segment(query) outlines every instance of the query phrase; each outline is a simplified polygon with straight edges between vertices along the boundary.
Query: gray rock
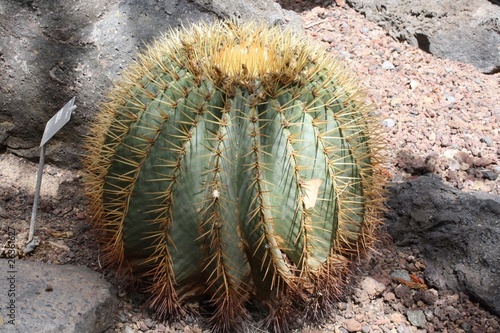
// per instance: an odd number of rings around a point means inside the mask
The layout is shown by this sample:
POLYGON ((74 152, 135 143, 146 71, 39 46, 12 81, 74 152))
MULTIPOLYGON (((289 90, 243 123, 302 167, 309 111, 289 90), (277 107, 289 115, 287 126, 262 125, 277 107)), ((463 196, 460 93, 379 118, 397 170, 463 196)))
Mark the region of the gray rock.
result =
POLYGON ((347 331, 348 332, 357 332, 362 330, 362 324, 356 320, 351 318, 352 319, 347 319, 345 322, 345 328, 347 331))
POLYGON ((498 2, 485 0, 458 1, 452 0, 435 1, 431 0, 409 0, 405 1, 395 0, 346 0, 350 5, 363 14, 370 20, 375 22, 387 30, 390 35, 397 40, 404 40, 417 47, 436 56, 469 63, 485 73, 494 73, 500 71, 500 54, 497 49, 500 44, 500 7, 498 2))
POLYGON ((498 174, 490 170, 481 170, 482 173, 484 178, 495 181, 498 177, 498 174))
POLYGON ((0 259, 3 275, 0 281, 0 290, 2 290, 2 304, 0 310, 0 332, 29 332, 50 333, 54 332, 67 333, 102 333, 112 325, 117 303, 115 295, 110 284, 101 278, 99 274, 86 267, 63 265, 56 265, 15 259, 15 263, 6 259, 0 259), (7 304, 13 304, 12 310, 8 308, 7 304))
POLYGON ((464 193, 450 186, 444 184, 436 178, 422 176, 414 180, 389 187, 388 207, 386 228, 398 246, 417 246, 428 262, 428 268, 424 271, 427 284, 438 289, 447 287, 455 291, 463 291, 496 315, 500 314, 500 298, 497 293, 500 286, 500 220, 500 197, 484 193, 464 193))
POLYGON ((381 283, 370 277, 364 277, 360 282, 358 288, 355 289, 354 294, 355 300, 359 303, 365 303, 381 295, 385 289, 385 285, 381 283))
POLYGON ((412 332, 411 328, 405 325, 401 325, 403 324, 399 325, 398 324, 396 331, 398 333, 410 333, 412 332))
POLYGON ((462 317, 462 313, 452 305, 447 305, 443 310, 446 315, 449 319, 450 321, 454 322, 461 318, 462 317))
POLYGON ((221 18, 235 18, 246 21, 252 20, 255 21, 263 21, 272 25, 289 25, 289 27, 295 30, 301 30, 302 28, 301 19, 292 11, 283 10, 279 4, 273 1, 267 0, 239 1, 215 0, 194 0, 201 8, 205 8, 211 11, 221 18))
POLYGON ((0 7, 0 85, 0 151, 9 151, 32 160, 37 160, 39 153, 39 145, 46 122, 72 97, 76 96, 77 108, 71 120, 49 143, 46 154, 47 162, 66 167, 80 167, 80 161, 82 136, 87 134, 88 124, 102 101, 106 91, 136 57, 138 51, 147 43, 176 27, 200 21, 211 21, 219 18, 236 17, 242 20, 258 20, 273 24, 286 25, 296 29, 300 26, 300 17, 295 13, 283 10, 273 0, 244 1, 200 0, 150 0, 30 1, 2 0, 0 7))
POLYGON ((127 325, 126 327, 125 325, 124 333, 135 333, 134 329, 127 325))
POLYGON ((396 121, 395 120, 391 118, 387 118, 382 121, 382 125, 383 127, 387 127, 390 128, 395 126, 396 125, 396 121))
POLYGON ((408 310, 407 313, 407 317, 411 324, 416 327, 425 328, 426 326, 427 321, 426 320, 425 315, 422 310, 408 310))
POLYGON ((407 281, 411 281, 411 278, 408 272, 409 271, 403 270, 394 270, 391 274, 390 276, 395 279, 401 279, 407 281))
POLYGON ((444 96, 447 101, 451 103, 453 103, 457 100, 456 99, 453 95, 447 94, 444 95, 444 96))
POLYGON ((381 66, 382 68, 386 70, 390 70, 395 69, 395 67, 392 62, 388 61, 384 61, 381 66))
POLYGON ((360 283, 360 288, 366 292, 370 298, 371 299, 373 299, 381 295, 383 291, 384 291, 386 287, 385 285, 370 277, 365 277, 360 283))
POLYGON ((488 137, 482 137, 480 140, 480 142, 485 142, 488 147, 492 147, 493 146, 493 142, 492 138, 487 136, 488 137))
POLYGON ((434 305, 438 298, 438 294, 436 290, 432 289, 428 290, 420 290, 416 291, 413 297, 416 302, 421 301, 426 304, 429 305, 434 305))
POLYGON ((415 302, 414 301, 412 295, 412 290, 408 287, 404 285, 400 285, 395 288, 394 292, 395 294, 400 300, 403 305, 408 308, 411 308, 415 302))

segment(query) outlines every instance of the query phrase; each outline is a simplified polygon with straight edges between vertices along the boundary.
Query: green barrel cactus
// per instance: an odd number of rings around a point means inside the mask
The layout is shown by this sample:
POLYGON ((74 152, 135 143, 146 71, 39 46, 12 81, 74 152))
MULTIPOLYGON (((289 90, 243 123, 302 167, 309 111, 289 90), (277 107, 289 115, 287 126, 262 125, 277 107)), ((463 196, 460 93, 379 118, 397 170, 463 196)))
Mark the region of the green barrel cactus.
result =
POLYGON ((150 305, 161 315, 172 318, 186 314, 188 303, 198 300, 210 308, 209 323, 214 331, 233 332, 250 316, 250 308, 258 309, 264 326, 283 333, 306 315, 313 318, 320 317, 336 299, 347 280, 352 262, 370 246, 379 218, 383 178, 378 169, 382 144, 377 126, 360 87, 340 64, 311 41, 280 29, 251 23, 218 22, 213 24, 201 24, 169 34, 151 45, 125 74, 125 79, 113 89, 91 129, 84 164, 87 172, 86 183, 95 227, 99 231, 107 263, 115 267, 121 276, 137 282, 150 296, 150 305))

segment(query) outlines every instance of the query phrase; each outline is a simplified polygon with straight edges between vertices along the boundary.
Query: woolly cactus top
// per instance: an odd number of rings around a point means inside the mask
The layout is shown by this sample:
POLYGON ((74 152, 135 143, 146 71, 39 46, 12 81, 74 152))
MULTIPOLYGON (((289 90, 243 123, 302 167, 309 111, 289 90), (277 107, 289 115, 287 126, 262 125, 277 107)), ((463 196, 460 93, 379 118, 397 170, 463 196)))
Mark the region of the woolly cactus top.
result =
POLYGON ((294 82, 305 82, 310 79, 321 70, 329 69, 330 74, 334 73, 340 79, 346 80, 343 84, 344 89, 352 88, 357 91, 359 86, 349 84, 345 69, 339 70, 340 64, 327 53, 324 48, 311 42, 307 37, 298 35, 288 30, 283 31, 280 27, 271 27, 254 23, 242 25, 226 21, 208 25, 203 23, 179 30, 173 30, 169 33, 152 44, 142 54, 137 64, 127 73, 131 83, 136 84, 138 79, 147 73, 152 67, 166 65, 165 59, 168 58, 168 67, 160 68, 165 72, 177 72, 175 66, 182 67, 190 73, 201 78, 210 80, 218 86, 222 85, 253 85, 257 84, 269 88, 278 85, 282 86, 294 82))

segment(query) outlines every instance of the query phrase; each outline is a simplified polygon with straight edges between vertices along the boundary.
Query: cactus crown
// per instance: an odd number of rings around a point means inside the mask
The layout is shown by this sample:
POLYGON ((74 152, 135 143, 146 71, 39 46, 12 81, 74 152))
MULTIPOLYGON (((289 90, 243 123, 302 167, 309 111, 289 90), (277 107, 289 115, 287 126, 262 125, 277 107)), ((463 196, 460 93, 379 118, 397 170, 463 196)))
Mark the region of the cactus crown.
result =
POLYGON ((95 225, 99 229, 107 261, 121 273, 147 283, 152 305, 162 314, 181 315, 185 312, 184 303, 192 297, 206 295, 215 309, 211 319, 214 330, 231 331, 248 316, 247 303, 252 300, 267 310, 266 326, 285 332, 295 312, 306 312, 316 318, 336 299, 354 257, 370 246, 380 210, 382 178, 376 170, 380 160, 381 140, 362 91, 343 67, 323 50, 304 38, 262 25, 219 22, 173 32, 151 45, 125 74, 126 79, 113 90, 91 129, 85 160, 87 189, 95 225))

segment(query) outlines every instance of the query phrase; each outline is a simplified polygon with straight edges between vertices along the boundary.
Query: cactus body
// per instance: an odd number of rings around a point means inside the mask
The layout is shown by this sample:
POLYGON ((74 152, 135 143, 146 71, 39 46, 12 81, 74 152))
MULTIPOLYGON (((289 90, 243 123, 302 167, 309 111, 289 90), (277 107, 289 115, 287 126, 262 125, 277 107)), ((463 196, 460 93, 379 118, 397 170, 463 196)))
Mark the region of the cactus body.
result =
POLYGON ((381 178, 377 173, 380 139, 359 88, 340 65, 306 40, 280 30, 252 24, 240 25, 224 22, 211 25, 198 25, 184 31, 173 33, 152 45, 126 74, 127 80, 114 89, 93 127, 85 160, 87 184, 95 225, 99 229, 107 259, 122 274, 146 283, 153 307, 167 316, 183 315, 186 301, 201 296, 206 296, 215 309, 210 320, 215 331, 232 331, 248 316, 247 303, 253 302, 267 311, 266 324, 278 331, 286 331, 288 320, 295 311, 304 311, 315 317, 336 298, 353 258, 369 245, 378 220, 381 178))

